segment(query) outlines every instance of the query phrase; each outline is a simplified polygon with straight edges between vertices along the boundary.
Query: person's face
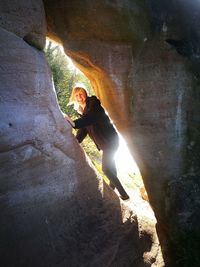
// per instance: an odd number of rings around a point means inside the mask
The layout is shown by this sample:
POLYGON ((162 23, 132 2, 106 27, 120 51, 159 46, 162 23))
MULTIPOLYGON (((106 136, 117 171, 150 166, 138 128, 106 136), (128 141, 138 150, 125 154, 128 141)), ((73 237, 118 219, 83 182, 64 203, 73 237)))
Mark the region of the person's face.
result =
POLYGON ((80 90, 75 93, 75 98, 79 105, 84 105, 87 97, 85 91, 84 90, 80 90))

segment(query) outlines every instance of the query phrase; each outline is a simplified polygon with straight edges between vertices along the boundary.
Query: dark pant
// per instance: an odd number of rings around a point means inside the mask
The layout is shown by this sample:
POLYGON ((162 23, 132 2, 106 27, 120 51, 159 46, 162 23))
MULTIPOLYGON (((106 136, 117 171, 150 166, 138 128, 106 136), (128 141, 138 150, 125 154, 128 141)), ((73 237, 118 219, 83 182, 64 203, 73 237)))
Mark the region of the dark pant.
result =
POLYGON ((115 163, 114 159, 114 155, 116 151, 116 149, 105 149, 107 150, 103 150, 102 161, 102 169, 105 174, 109 179, 110 180, 110 184, 111 188, 112 188, 116 187, 122 197, 126 197, 128 196, 122 185, 119 180, 117 176, 117 172, 115 163))

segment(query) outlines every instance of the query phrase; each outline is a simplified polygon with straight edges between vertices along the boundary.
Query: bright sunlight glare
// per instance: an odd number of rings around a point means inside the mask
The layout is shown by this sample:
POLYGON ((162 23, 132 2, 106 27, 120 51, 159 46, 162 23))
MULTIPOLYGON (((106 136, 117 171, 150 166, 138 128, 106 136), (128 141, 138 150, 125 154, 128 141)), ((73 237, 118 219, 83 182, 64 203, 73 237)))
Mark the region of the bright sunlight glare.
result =
MULTIPOLYGON (((146 202, 143 197, 145 196, 146 192, 141 175, 139 169, 130 152, 125 141, 122 136, 118 132, 120 141, 119 143, 119 147, 115 155, 115 158, 117 170, 117 175, 126 189, 128 193, 131 197, 131 201, 128 202, 131 209, 136 211, 140 214, 142 214, 151 218, 155 218, 152 210, 147 200, 146 202), (142 194, 143 191, 143 196, 142 194)), ((57 43, 52 40, 47 38, 46 43, 47 48, 49 44, 53 47, 59 47, 59 48, 63 55, 66 59, 68 63, 68 68, 73 72, 78 73, 82 73, 73 63, 73 62, 64 52, 63 46, 61 44, 57 43)), ((148 195, 147 198, 148 200, 148 195)))
POLYGON ((124 139, 120 133, 118 131, 119 139, 119 147, 116 153, 115 154, 115 161, 117 169, 117 172, 120 179, 126 186, 128 188, 135 191, 139 190, 144 187, 143 181, 138 167, 132 156, 124 139))
POLYGON ((125 171, 128 173, 133 173, 138 174, 140 173, 136 163, 135 162, 131 154, 130 153, 126 143, 123 137, 118 133, 120 141, 118 150, 117 151, 115 157, 116 165, 119 166, 120 166, 121 171, 125 171))
POLYGON ((51 42, 53 47, 59 46, 60 49, 63 54, 63 55, 67 60, 69 69, 73 71, 80 72, 81 72, 73 63, 73 62, 70 57, 68 57, 65 53, 63 46, 61 44, 54 41, 52 39, 46 38, 46 46, 48 46, 49 42, 51 42))
POLYGON ((152 220, 156 221, 155 218, 154 213, 149 204, 149 202, 142 199, 142 195, 148 198, 139 169, 131 154, 125 141, 123 137, 118 133, 120 141, 118 150, 117 151, 115 155, 115 161, 116 163, 118 176, 119 178, 125 186, 127 191, 131 197, 132 201, 128 204, 132 210, 138 211, 137 212, 138 216, 145 216, 152 219, 152 220))

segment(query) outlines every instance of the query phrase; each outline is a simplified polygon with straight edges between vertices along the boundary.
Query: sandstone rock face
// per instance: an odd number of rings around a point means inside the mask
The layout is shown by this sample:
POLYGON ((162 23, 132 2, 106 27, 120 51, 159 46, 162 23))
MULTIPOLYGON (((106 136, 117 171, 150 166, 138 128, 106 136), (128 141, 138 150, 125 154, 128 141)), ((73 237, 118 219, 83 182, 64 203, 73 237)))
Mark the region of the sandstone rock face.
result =
POLYGON ((23 39, 30 44, 40 49, 43 49, 45 44, 46 25, 44 9, 42 1, 40 0, 33 1, 29 0, 19 0, 21 1, 13 0, 2 0, 0 4, 0 12, 1 16, 0 23, 0 27, 1 27, 9 31, 14 33, 23 39))
MULTIPOLYGON (((0 98, 0 160, 1 164, 0 187, 1 204, 0 255, 3 266, 158 266, 163 266, 163 262, 158 259, 159 251, 158 241, 151 222, 148 230, 144 223, 138 222, 129 209, 121 206, 118 199, 107 187, 102 190, 102 184, 92 169, 87 164, 83 153, 61 115, 52 85, 51 77, 43 53, 39 51, 44 45, 46 31, 43 5, 41 1, 3 1, 0 5, 0 48, 1 67, 0 72, 1 93, 0 98)), ((150 201, 158 221, 159 238, 164 245, 174 238, 176 242, 172 249, 178 255, 182 245, 177 238, 187 241, 186 248, 194 247, 191 237, 182 234, 181 230, 190 229, 195 238, 199 233, 199 221, 200 131, 199 115, 200 111, 199 78, 199 4, 194 1, 189 5, 187 1, 149 1, 52 1, 44 0, 45 9, 48 25, 48 36, 63 43, 66 52, 89 78, 97 95, 107 109, 117 127, 124 135, 141 171, 150 201)), ((166 261, 170 252, 164 248, 166 261)), ((184 266, 193 266, 187 261, 184 266)), ((175 261, 167 266, 173 266, 175 261)), ((187 255, 194 255, 188 251, 187 255)))
POLYGON ((72 266, 117 266, 121 267, 133 265, 138 266, 163 266, 159 244, 155 230, 155 221, 148 221, 144 218, 137 218, 136 214, 126 205, 122 205, 119 199, 102 181, 90 166, 86 159, 84 154, 71 132, 71 128, 65 122, 59 109, 52 83, 52 78, 43 53, 37 49, 43 47, 45 35, 45 26, 41 1, 1 1, 1 16, 0 39, 0 86, 0 212, 1 216, 0 239, 0 264, 5 267, 72 266))
POLYGON ((163 238, 167 241, 175 236, 181 234, 180 229, 197 229, 194 218, 199 216, 199 181, 200 174, 199 163, 200 159, 199 152, 200 147, 199 136, 199 115, 200 110, 199 85, 199 5, 195 0, 192 4, 186 1, 137 1, 96 1, 92 3, 88 1, 74 1, 70 3, 44 0, 47 17, 49 37, 59 40, 63 43, 66 52, 89 78, 95 91, 110 114, 117 127, 124 135, 140 168, 150 200, 158 220, 158 229, 164 230, 168 237, 163 238), (191 193, 193 201, 188 197, 191 193))
POLYGON ((36 266, 38 257, 45 261, 38 265, 42 266, 50 259, 54 260, 52 248, 45 250, 46 255, 40 254, 46 245, 51 247, 50 243, 59 242, 46 227, 64 229, 60 224, 68 223, 66 216, 70 216, 73 223, 73 216, 60 210, 64 209, 69 210, 72 205, 71 200, 81 183, 78 182, 78 177, 91 188, 91 194, 87 191, 87 197, 92 198, 97 190, 97 181, 90 179, 95 175, 84 162, 84 156, 72 135, 71 131, 62 118, 51 83, 51 76, 43 53, 25 43, 22 39, 7 31, 1 29, 0 39, 5 41, 1 43, 1 86, 1 104, 0 108, 1 120, 1 153, 0 157, 1 163, 1 212, 2 216, 1 239, 1 255, 4 260, 4 266, 28 266, 36 266), (29 264, 27 260, 31 257, 33 262, 29 264))

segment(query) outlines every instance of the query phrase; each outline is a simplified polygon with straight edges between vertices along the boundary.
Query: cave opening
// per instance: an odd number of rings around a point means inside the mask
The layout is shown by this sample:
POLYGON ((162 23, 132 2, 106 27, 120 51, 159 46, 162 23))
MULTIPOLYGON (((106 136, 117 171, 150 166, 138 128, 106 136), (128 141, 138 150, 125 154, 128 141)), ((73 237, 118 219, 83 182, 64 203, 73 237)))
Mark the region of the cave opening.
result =
MULTIPOLYGON (((83 85, 87 88, 89 95, 95 95, 92 85, 92 83, 84 74, 73 62, 71 58, 67 56, 61 44, 58 43, 51 39, 47 38, 46 40, 45 53, 50 69, 51 69, 53 82, 60 110, 68 115, 73 119, 77 119, 77 114, 71 105, 68 105, 72 89, 76 85, 83 85)), ((125 140, 115 126, 119 136, 119 146, 114 156, 117 169, 117 174, 120 180, 125 187, 132 200, 129 206, 138 213, 140 213, 156 221, 153 211, 149 203, 148 195, 145 188, 140 171, 131 153, 125 140)), ((101 167, 101 162, 102 152, 100 152, 92 141, 88 136, 83 141, 81 145, 96 171, 100 174, 105 183, 109 184, 109 180, 104 174, 101 167)), ((76 130, 72 129, 73 134, 75 135, 76 130)))

